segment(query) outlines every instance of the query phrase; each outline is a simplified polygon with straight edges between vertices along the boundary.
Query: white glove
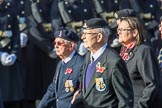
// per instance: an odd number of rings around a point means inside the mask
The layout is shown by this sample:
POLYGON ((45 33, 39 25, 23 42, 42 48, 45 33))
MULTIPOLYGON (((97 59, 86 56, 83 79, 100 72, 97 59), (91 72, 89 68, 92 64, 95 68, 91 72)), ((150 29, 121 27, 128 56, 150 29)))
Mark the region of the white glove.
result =
POLYGON ((17 58, 18 57, 14 54, 2 53, 1 56, 1 61, 2 65, 6 66, 10 66, 14 64, 17 58))
POLYGON ((22 48, 26 46, 28 41, 28 37, 27 34, 23 33, 20 33, 20 42, 21 48, 22 48))
POLYGON ((0 52, 0 60, 2 64, 5 63, 6 59, 7 58, 9 54, 6 52, 0 52))

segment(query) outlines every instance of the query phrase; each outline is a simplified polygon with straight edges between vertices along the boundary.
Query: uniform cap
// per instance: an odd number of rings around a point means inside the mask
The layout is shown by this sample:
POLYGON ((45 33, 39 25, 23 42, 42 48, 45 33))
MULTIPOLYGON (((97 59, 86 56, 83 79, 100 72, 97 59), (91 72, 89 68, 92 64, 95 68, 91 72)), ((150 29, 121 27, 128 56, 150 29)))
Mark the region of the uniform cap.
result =
POLYGON ((77 43, 79 40, 79 38, 77 34, 71 30, 67 29, 63 29, 63 30, 56 31, 55 36, 55 38, 59 38, 58 37, 63 39, 77 43))
POLYGON ((119 10, 119 11, 115 13, 115 18, 129 17, 137 17, 137 15, 135 11, 131 9, 121 9, 123 10, 119 10))
POLYGON ((88 20, 84 23, 83 27, 84 29, 88 29, 101 28, 109 27, 108 24, 104 19, 100 18, 93 18, 88 20))

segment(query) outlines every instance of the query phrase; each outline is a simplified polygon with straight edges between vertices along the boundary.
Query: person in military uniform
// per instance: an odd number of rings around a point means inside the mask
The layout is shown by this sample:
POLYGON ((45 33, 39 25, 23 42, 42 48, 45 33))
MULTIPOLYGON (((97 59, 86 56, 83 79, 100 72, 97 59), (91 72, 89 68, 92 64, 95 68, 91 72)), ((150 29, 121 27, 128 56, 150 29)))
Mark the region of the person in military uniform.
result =
POLYGON ((54 41, 55 45, 56 53, 60 58, 61 59, 57 65, 57 68, 53 80, 49 86, 45 94, 40 102, 38 106, 38 108, 44 108, 47 104, 48 106, 48 102, 52 100, 56 100, 56 108, 67 108, 69 107, 74 93, 79 89, 80 85, 81 70, 83 63, 84 58, 78 54, 76 50, 77 46, 77 42, 79 41, 79 38, 77 34, 71 30, 69 29, 64 29, 60 30, 55 33, 55 37, 56 37, 54 41))
POLYGON ((53 37, 51 29, 50 13, 50 9, 52 2, 51 0, 19 0, 15 3, 17 3, 17 17, 19 21, 20 36, 21 52, 21 58, 22 58, 20 67, 23 74, 24 84, 24 96, 22 104, 22 108, 36 108, 36 100, 37 100, 41 99, 47 88, 52 79, 53 74, 54 76, 53 70, 55 70, 56 61, 55 57, 56 58, 55 52, 53 48, 53 37))
POLYGON ((22 73, 20 70, 19 63, 20 65, 20 40, 19 33, 18 22, 15 11, 14 12, 15 2, 14 0, 1 0, 0 3, 0 59, 0 86, 2 93, 2 98, 4 103, 4 107, 7 108, 20 108, 20 105, 23 98, 23 78, 22 73))
POLYGON ((140 8, 141 8, 141 12, 140 16, 144 23, 146 29, 148 33, 149 36, 150 34, 150 39, 152 40, 157 37, 158 37, 158 28, 159 18, 160 20, 159 14, 161 13, 160 10, 161 10, 160 7, 158 0, 138 0, 140 8), (144 4, 146 5, 141 5, 144 4))
POLYGON ((96 13, 95 13, 93 5, 91 1, 92 0, 53 0, 53 3, 52 8, 53 12, 51 13, 52 17, 52 24, 54 33, 57 29, 64 27, 68 27, 73 29, 76 30, 77 33, 79 33, 84 21, 91 18, 96 17, 96 13))

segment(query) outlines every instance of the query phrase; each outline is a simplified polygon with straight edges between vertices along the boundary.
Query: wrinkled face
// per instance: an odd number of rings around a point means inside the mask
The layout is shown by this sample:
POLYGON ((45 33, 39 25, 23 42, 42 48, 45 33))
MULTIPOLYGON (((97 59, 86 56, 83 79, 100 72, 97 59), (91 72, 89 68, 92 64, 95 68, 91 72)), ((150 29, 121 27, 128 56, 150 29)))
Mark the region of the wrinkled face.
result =
POLYGON ((91 51, 96 48, 96 44, 98 40, 98 36, 100 32, 98 30, 92 29, 85 29, 87 30, 83 30, 83 35, 82 33, 81 39, 83 40, 84 44, 84 45, 87 49, 91 51))
POLYGON ((159 25, 160 36, 162 40, 162 20, 159 25))
POLYGON ((64 58, 65 56, 65 58, 69 56, 69 55, 72 51, 74 48, 73 44, 72 46, 73 43, 64 39, 60 38, 56 38, 54 42, 56 53, 58 56, 62 58, 63 57, 64 58))
POLYGON ((119 23, 118 24, 117 32, 119 37, 119 42, 124 45, 126 46, 131 43, 134 39, 134 35, 133 32, 134 30, 130 28, 129 23, 126 21, 124 20, 119 23))

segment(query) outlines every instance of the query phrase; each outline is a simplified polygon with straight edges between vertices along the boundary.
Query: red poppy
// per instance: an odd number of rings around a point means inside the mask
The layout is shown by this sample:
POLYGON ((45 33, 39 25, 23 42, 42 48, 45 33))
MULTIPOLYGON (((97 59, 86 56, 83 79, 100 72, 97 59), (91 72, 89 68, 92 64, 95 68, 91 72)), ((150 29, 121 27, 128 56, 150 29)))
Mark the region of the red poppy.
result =
POLYGON ((96 72, 103 73, 105 69, 105 67, 96 67, 96 72))
POLYGON ((72 73, 72 69, 71 68, 67 68, 65 72, 65 74, 71 74, 72 73))

